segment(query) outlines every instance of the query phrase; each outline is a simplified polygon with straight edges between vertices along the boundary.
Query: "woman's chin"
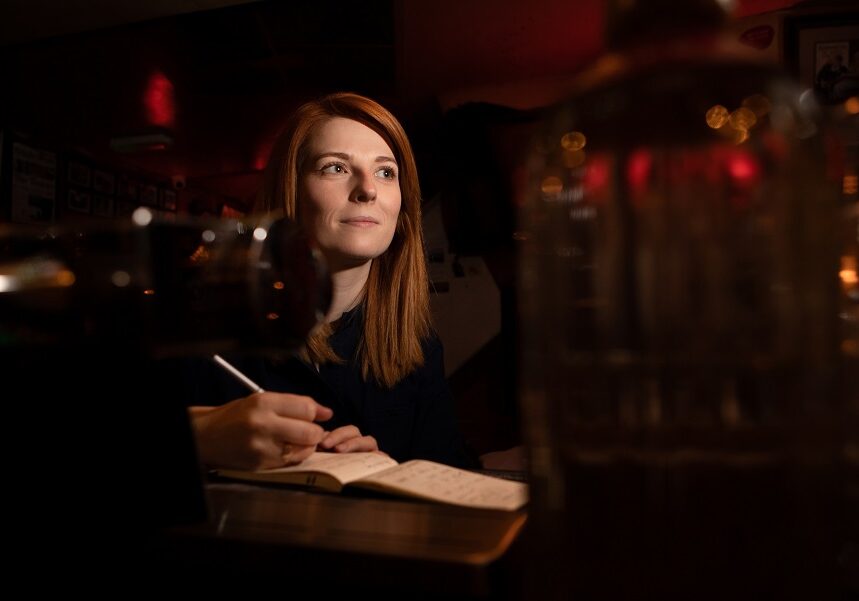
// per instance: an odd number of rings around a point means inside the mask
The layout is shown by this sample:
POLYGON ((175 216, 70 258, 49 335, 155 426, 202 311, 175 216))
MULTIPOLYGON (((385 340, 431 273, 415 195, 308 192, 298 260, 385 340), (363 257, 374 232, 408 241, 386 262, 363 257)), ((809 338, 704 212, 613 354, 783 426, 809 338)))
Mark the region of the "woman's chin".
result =
POLYGON ((351 249, 348 251, 322 252, 330 269, 345 269, 359 267, 367 264, 382 254, 384 250, 378 251, 363 249, 351 249))

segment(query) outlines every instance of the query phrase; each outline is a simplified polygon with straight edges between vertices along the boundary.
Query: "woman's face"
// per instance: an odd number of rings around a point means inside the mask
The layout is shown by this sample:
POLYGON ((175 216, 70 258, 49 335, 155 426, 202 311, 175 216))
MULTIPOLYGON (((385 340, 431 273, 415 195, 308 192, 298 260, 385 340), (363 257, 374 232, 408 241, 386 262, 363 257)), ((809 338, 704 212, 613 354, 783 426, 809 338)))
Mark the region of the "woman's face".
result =
POLYGON ((383 138, 370 128, 354 120, 334 116, 316 128, 308 139, 307 156, 300 175, 299 204, 300 220, 334 269, 362 264, 379 256, 387 250, 393 238, 401 205, 401 196, 398 167, 393 153, 383 138))

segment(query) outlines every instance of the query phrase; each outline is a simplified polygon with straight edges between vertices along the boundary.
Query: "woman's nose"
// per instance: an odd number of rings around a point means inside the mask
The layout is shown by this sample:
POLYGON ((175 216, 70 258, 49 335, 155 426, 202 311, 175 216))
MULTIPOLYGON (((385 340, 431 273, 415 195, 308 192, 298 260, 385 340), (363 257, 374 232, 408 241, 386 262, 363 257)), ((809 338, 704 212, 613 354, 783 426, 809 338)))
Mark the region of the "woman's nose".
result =
POLYGON ((356 181, 352 193, 352 200, 359 202, 370 202, 376 200, 377 192, 374 179, 372 174, 362 175, 364 174, 356 174, 356 181))

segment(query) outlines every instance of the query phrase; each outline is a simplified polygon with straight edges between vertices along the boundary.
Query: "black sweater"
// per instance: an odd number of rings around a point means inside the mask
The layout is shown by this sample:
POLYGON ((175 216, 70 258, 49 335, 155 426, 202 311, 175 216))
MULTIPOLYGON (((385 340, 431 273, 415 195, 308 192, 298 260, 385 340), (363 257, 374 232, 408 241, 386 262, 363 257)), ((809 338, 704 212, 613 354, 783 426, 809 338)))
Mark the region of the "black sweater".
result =
MULTIPOLYGON (((388 390, 371 378, 367 383, 362 377, 360 364, 354 360, 362 329, 362 313, 359 307, 343 315, 335 324, 336 329, 329 340, 335 353, 346 361, 340 365, 332 363, 321 365, 319 371, 297 358, 276 362, 258 357, 225 355, 227 359, 266 391, 294 393, 309 396, 333 410, 334 418, 322 424, 328 431, 349 424, 357 426, 363 435, 372 435, 377 441, 380 449, 399 462, 420 458, 462 467, 479 467, 475 456, 466 449, 460 434, 453 399, 444 376, 443 346, 435 335, 423 341, 424 364, 388 390)), ((211 361, 199 359, 184 368, 182 393, 189 405, 219 405, 248 395, 248 390, 211 361)))

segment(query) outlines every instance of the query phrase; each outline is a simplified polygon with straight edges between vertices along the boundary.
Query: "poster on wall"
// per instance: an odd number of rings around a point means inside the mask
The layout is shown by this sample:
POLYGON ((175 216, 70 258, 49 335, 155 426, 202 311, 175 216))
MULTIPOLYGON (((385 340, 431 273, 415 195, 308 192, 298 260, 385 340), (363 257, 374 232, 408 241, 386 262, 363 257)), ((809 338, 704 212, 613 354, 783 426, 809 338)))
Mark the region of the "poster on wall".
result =
POLYGON ((177 196, 175 191, 166 189, 161 190, 161 208, 167 211, 175 212, 177 209, 177 196))
POLYGON ((54 152, 38 149, 17 142, 12 145, 12 179, 11 202, 11 221, 18 223, 51 223, 54 219, 57 176, 57 157, 54 152))
POLYGON ((101 195, 93 195, 92 200, 92 214, 101 217, 114 217, 114 199, 110 197, 101 195))
POLYGON ((89 166, 75 161, 70 161, 68 164, 68 168, 67 179, 68 183, 77 187, 86 188, 90 188, 91 174, 91 170, 89 166))
POLYGON ((854 96, 859 95, 859 24, 841 24, 828 26, 800 23, 798 27, 795 62, 800 81, 804 88, 813 89, 815 98, 821 105, 834 105, 845 101, 854 96))
POLYGON ((830 41, 816 43, 814 49, 814 88, 818 99, 824 103, 835 103, 845 100, 852 95, 859 93, 859 39, 853 40, 830 41))
POLYGON ((90 214, 91 210, 91 196, 89 192, 75 189, 69 189, 67 195, 67 208, 78 213, 90 214))
POLYGON ((140 204, 149 207, 158 207, 158 199, 159 195, 157 186, 153 184, 143 184, 140 188, 139 196, 140 204))
POLYGON ((93 187, 94 191, 108 195, 114 195, 115 179, 114 174, 97 169, 93 169, 93 187))

